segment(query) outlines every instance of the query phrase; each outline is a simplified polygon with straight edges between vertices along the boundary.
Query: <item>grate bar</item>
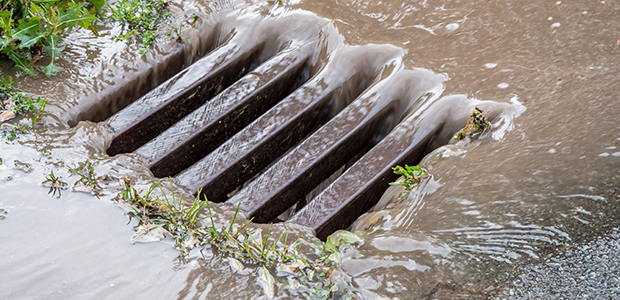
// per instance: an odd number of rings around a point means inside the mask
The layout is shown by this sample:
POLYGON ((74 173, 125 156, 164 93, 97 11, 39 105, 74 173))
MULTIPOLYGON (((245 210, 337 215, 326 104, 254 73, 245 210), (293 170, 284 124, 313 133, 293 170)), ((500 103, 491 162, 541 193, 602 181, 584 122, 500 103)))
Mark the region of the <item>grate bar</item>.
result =
POLYGON ((507 105, 486 101, 469 101, 466 96, 459 95, 445 97, 423 106, 403 121, 389 134, 352 166, 332 184, 290 219, 288 222, 309 226, 315 230, 317 237, 324 240, 328 235, 339 229, 347 228, 362 214, 372 208, 380 198, 388 184, 396 180, 398 176, 393 173, 391 167, 398 165, 419 161, 423 155, 441 145, 445 145, 456 131, 460 129, 466 121, 471 111, 477 106, 487 112, 490 118, 495 117, 507 105))
POLYGON ((269 222, 292 206, 301 199, 363 149, 369 146, 390 115, 394 113, 394 102, 374 92, 370 91, 361 96, 321 128, 238 193, 228 201, 235 206, 241 201, 241 210, 245 212, 248 217, 254 217, 255 222, 269 222))
MULTIPOLYGON (((178 184, 192 191, 198 187, 202 188, 202 193, 208 196, 210 201, 223 202, 227 200, 228 195, 253 177, 328 120, 325 116, 337 105, 329 105, 337 98, 348 95, 349 103, 368 87, 383 65, 378 64, 373 60, 352 62, 347 72, 334 81, 331 72, 321 72, 271 109, 208 155, 187 169, 177 175, 174 180, 178 184)), ((360 48, 354 51, 363 51, 366 49, 360 48)))
POLYGON ((219 48, 182 71, 105 121, 114 130, 115 136, 107 151, 108 155, 131 152, 135 150, 158 135, 206 102, 222 90, 236 81, 249 71, 259 61, 264 42, 253 46, 251 51, 242 53, 237 46, 227 44, 219 48))
POLYGON ((215 149, 293 91, 299 82, 305 80, 303 73, 310 51, 303 53, 301 48, 287 49, 264 63, 180 121, 153 140, 139 148, 136 153, 146 158, 149 162, 151 170, 155 176, 160 177, 172 176, 185 169, 215 149))

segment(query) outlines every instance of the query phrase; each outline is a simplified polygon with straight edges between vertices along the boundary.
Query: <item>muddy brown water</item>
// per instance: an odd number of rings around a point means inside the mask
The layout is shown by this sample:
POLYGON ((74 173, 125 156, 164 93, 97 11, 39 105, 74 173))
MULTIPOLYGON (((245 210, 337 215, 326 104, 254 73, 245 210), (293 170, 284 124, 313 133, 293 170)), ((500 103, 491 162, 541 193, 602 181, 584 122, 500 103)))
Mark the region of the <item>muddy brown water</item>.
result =
MULTIPOLYGON (((327 1, 244 2, 173 2, 171 25, 189 20, 196 13, 202 21, 185 31, 185 65, 212 46, 201 37, 216 24, 221 12, 233 10, 246 16, 221 32, 233 32, 257 20, 283 19, 277 26, 297 23, 285 17, 300 13, 320 17, 324 32, 322 61, 339 45, 389 44, 404 49, 402 68, 422 68, 444 77, 442 95, 464 94, 472 98, 508 103, 517 101, 527 108, 520 116, 495 130, 492 135, 430 166, 431 179, 421 191, 380 211, 377 224, 364 234, 364 246, 346 251, 343 266, 351 277, 350 283, 366 299, 549 298, 587 296, 603 298, 618 297, 618 259, 591 245, 604 241, 606 250, 618 249, 620 182, 619 70, 620 62, 620 4, 613 1, 327 1)), ((47 96, 50 103, 44 122, 36 129, 37 135, 24 135, 15 142, 0 141, 0 157, 8 168, 0 172, 0 207, 8 212, 0 224, 0 299, 107 299, 132 298, 185 299, 267 299, 254 273, 233 271, 226 258, 207 249, 195 249, 186 257, 181 257, 170 241, 130 244, 133 231, 123 213, 128 210, 112 202, 120 192, 119 182, 109 182, 100 200, 86 193, 63 191, 61 198, 51 197, 40 183, 51 170, 71 184, 76 180, 62 165, 76 166, 90 159, 98 174, 108 173, 118 178, 129 174, 142 189, 155 180, 142 160, 134 155, 102 156, 112 135, 105 127, 89 122, 73 123, 86 117, 79 114, 132 78, 140 78, 146 86, 162 79, 143 74, 178 46, 164 37, 150 55, 138 56, 137 45, 113 41, 120 27, 105 23, 98 38, 81 31, 74 32, 58 64, 66 69, 53 78, 17 76, 17 85, 26 92, 47 96), (29 173, 13 168, 14 160, 31 163, 35 170, 29 173), (36 151, 50 148, 51 155, 36 151)), ((216 205, 217 223, 224 224, 233 216, 230 206, 216 205)), ((293 232, 308 240, 313 236, 310 230, 295 226, 293 232)), ((276 296, 284 299, 300 297, 279 289, 276 296)))

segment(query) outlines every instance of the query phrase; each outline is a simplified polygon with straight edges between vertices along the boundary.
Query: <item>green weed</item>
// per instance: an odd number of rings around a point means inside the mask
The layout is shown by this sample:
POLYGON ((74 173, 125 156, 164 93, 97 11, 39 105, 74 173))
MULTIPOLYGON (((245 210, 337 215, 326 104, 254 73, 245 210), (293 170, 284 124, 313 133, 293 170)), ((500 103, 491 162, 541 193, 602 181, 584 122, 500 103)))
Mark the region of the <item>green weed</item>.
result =
POLYGON ((95 173, 92 165, 90 162, 86 162, 85 166, 79 171, 68 166, 67 167, 69 171, 81 177, 74 185, 72 189, 75 191, 79 191, 88 192, 94 195, 99 199, 100 192, 104 189, 99 185, 99 180, 109 176, 97 177, 95 173))
POLYGON ((158 35, 158 31, 161 25, 160 20, 168 16, 168 12, 165 11, 166 2, 163 0, 122 0, 117 2, 115 6, 108 5, 112 13, 111 18, 125 25, 126 32, 118 37, 117 40, 124 40, 128 42, 140 36, 143 46, 140 54, 144 54, 148 51, 148 47, 153 44, 154 40, 158 35))
POLYGON ((160 186, 161 180, 156 183, 151 185, 145 195, 141 196, 131 184, 129 177, 124 177, 125 190, 122 194, 122 199, 130 201, 138 207, 133 207, 134 211, 132 217, 137 217, 140 221, 137 227, 137 232, 133 239, 135 239, 147 233, 154 228, 161 228, 175 240, 175 246, 184 253, 193 247, 193 243, 199 242, 202 236, 198 235, 196 231, 198 223, 207 217, 199 217, 200 212, 207 202, 196 197, 189 207, 186 207, 182 193, 178 197, 175 195, 171 179, 170 184, 171 195, 169 197, 166 193, 160 186), (153 193, 158 186, 161 192, 161 196, 153 196, 153 193))
POLYGON ((13 126, 13 127, 8 133, 5 131, 3 131, 3 136, 4 136, 10 141, 17 139, 17 138, 20 133, 23 134, 28 133, 28 126, 26 125, 22 125, 18 126, 13 126))
POLYGON ((282 281, 275 281, 270 272, 275 272, 277 277, 285 278, 288 283, 284 288, 295 289, 304 294, 310 299, 331 299, 335 296, 345 299, 350 299, 354 292, 343 283, 343 273, 339 268, 342 258, 342 252, 347 248, 363 242, 358 236, 350 232, 341 230, 328 237, 326 244, 316 239, 313 246, 319 258, 314 262, 301 255, 301 240, 298 235, 289 245, 288 227, 278 235, 273 235, 271 223, 264 233, 264 228, 249 228, 250 220, 239 226, 235 224, 239 213, 240 205, 238 205, 229 224, 218 228, 215 224, 211 207, 206 198, 202 200, 198 197, 186 205, 182 200, 182 196, 176 197, 170 180, 170 196, 160 187, 161 195, 153 195, 162 180, 151 185, 142 197, 136 190, 128 177, 123 177, 124 189, 121 195, 122 199, 130 201, 134 205, 129 215, 140 220, 135 228, 137 232, 132 240, 134 241, 140 237, 157 230, 156 235, 163 233, 175 239, 175 246, 184 254, 194 246, 209 244, 223 253, 228 254, 239 268, 244 268, 239 260, 259 269, 259 280, 266 286, 265 291, 273 296, 275 284, 282 285, 282 281), (201 220, 210 220, 209 226, 201 227, 201 220), (202 213, 209 213, 205 217, 202 213))
POLYGON ((0 111, 4 117, 2 121, 10 119, 17 115, 24 114, 29 114, 31 119, 31 125, 21 125, 17 126, 9 124, 5 125, 13 128, 9 131, 3 131, 3 135, 12 141, 16 139, 20 133, 24 134, 28 132, 29 127, 33 127, 43 116, 47 103, 45 99, 42 100, 40 97, 33 101, 31 97, 24 94, 14 87, 12 78, 9 76, 7 81, 3 76, 0 76, 0 111))
POLYGON ((42 183, 45 186, 49 186, 50 188, 49 192, 48 190, 48 194, 49 194, 53 192, 52 197, 56 196, 56 193, 58 193, 57 199, 61 197, 61 190, 67 189, 66 188, 68 184, 66 182, 62 181, 60 176, 55 176, 52 169, 52 171, 44 178, 47 180, 42 183))
POLYGON ((178 41, 182 41, 182 24, 178 24, 180 25, 177 27, 172 27, 168 29, 167 36, 171 38, 173 38, 173 33, 176 35, 176 39, 175 37, 174 39, 178 41))
POLYGON ((405 165, 405 167, 397 166, 393 168, 394 173, 403 177, 403 179, 395 182, 390 183, 390 185, 403 185, 406 189, 406 193, 410 192, 417 186, 418 186, 422 179, 428 176, 427 170, 419 166, 411 166, 405 165))
POLYGON ((47 53, 51 59, 49 64, 40 69, 49 77, 62 69, 54 64, 58 55, 65 48, 59 45, 60 36, 73 30, 76 26, 91 30, 94 34, 98 34, 93 24, 98 20, 97 13, 105 4, 105 0, 39 0, 35 1, 25 0, 0 0, 0 54, 12 60, 17 68, 21 69, 23 73, 30 75, 38 74, 32 66, 40 57, 43 52, 47 53))
POLYGON ((30 113, 34 119, 33 124, 40 119, 45 110, 47 102, 46 100, 39 97, 34 101, 31 97, 21 92, 13 86, 13 79, 9 76, 7 81, 4 76, 0 76, 0 110, 12 110, 16 114, 30 113))
POLYGON ((233 226, 238 214, 239 209, 238 205, 230 225, 226 228, 216 229, 213 220, 210 208, 207 201, 207 205, 209 212, 209 216, 211 220, 211 226, 207 228, 210 236, 210 243, 222 251, 231 254, 235 257, 249 263, 256 263, 271 266, 292 261, 299 255, 295 255, 295 251, 291 246, 287 244, 288 235, 287 231, 282 232, 276 239, 270 242, 269 238, 271 235, 271 223, 264 237, 261 227, 251 232, 247 227, 251 220, 244 223, 240 228, 233 230, 233 226))

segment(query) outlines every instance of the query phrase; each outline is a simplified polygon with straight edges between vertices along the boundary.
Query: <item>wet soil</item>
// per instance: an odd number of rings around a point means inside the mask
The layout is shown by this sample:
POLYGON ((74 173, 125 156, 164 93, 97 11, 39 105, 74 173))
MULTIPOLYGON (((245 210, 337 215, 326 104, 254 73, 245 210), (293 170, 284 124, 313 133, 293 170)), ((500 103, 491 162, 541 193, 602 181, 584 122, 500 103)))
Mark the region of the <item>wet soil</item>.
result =
MULTIPOLYGON (((364 245, 345 253, 344 268, 352 277, 352 285, 367 299, 441 299, 504 298, 523 299, 591 297, 600 298, 619 297, 617 274, 620 264, 617 259, 620 200, 620 142, 619 107, 620 25, 620 4, 613 1, 526 1, 522 0, 464 1, 308 1, 240 3, 173 3, 173 24, 199 13, 205 29, 215 21, 209 18, 226 9, 245 10, 254 18, 282 17, 302 9, 324 17, 347 45, 390 44, 407 50, 402 59, 403 68, 423 68, 445 77, 443 95, 464 94, 477 99, 501 102, 519 101, 528 109, 504 129, 467 147, 464 154, 445 158, 429 167, 433 179, 420 191, 384 210, 386 217, 364 236, 364 245)), ((144 187, 155 180, 136 155, 121 155, 111 158, 103 156, 112 134, 102 126, 87 121, 71 128, 82 110, 135 74, 139 75, 176 46, 162 40, 152 54, 142 57, 136 53, 139 46, 113 42, 113 34, 121 29, 106 22, 97 38, 81 31, 70 34, 74 42, 61 57, 62 71, 55 78, 17 76, 17 85, 26 92, 48 96, 50 108, 36 135, 24 135, 14 142, 0 140, 0 157, 8 168, 0 171, 0 208, 7 212, 0 221, 0 297, 8 299, 112 299, 138 297, 193 299, 267 299, 253 274, 232 270, 225 257, 205 249, 181 258, 170 242, 129 244, 133 231, 123 213, 127 211, 113 203, 121 188, 113 182, 99 199, 85 193, 63 191, 61 198, 50 197, 41 183, 51 169, 71 185, 77 179, 64 168, 94 161, 98 173, 121 177, 128 174, 144 187), (14 169, 14 159, 29 163, 35 168, 29 173, 14 169), (36 151, 51 148, 51 155, 36 151)), ((207 51, 198 37, 182 45, 190 52, 207 51)), ((231 218, 233 211, 225 205, 217 206, 222 224, 231 218)), ((296 298, 281 289, 277 297, 296 298)), ((298 229, 302 237, 311 238, 308 230, 298 229)), ((190 28, 185 34, 201 36, 190 28)))

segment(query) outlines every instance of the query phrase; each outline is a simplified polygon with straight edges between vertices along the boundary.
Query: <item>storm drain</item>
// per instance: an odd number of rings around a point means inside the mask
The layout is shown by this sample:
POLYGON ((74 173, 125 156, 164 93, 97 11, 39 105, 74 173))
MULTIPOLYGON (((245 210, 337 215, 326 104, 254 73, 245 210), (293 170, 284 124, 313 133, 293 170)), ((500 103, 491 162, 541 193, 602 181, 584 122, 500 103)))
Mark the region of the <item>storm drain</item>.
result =
POLYGON ((147 159, 153 174, 158 177, 172 176, 174 182, 190 190, 199 190, 211 201, 238 204, 247 217, 258 223, 284 221, 306 225, 314 228, 318 237, 324 238, 335 230, 346 227, 374 205, 390 182, 397 178, 390 170, 394 165, 414 162, 438 145, 445 144, 453 132, 463 125, 470 108, 462 98, 436 100, 434 89, 441 87, 441 79, 430 72, 417 70, 395 70, 394 60, 402 53, 396 47, 376 45, 340 47, 325 66, 313 71, 312 62, 318 47, 316 43, 288 41, 274 46, 270 40, 257 41, 241 50, 232 43, 222 45, 141 97, 105 121, 114 131, 114 138, 107 152, 111 155, 133 152, 147 159), (409 113, 404 118, 402 112, 408 109, 409 113))

